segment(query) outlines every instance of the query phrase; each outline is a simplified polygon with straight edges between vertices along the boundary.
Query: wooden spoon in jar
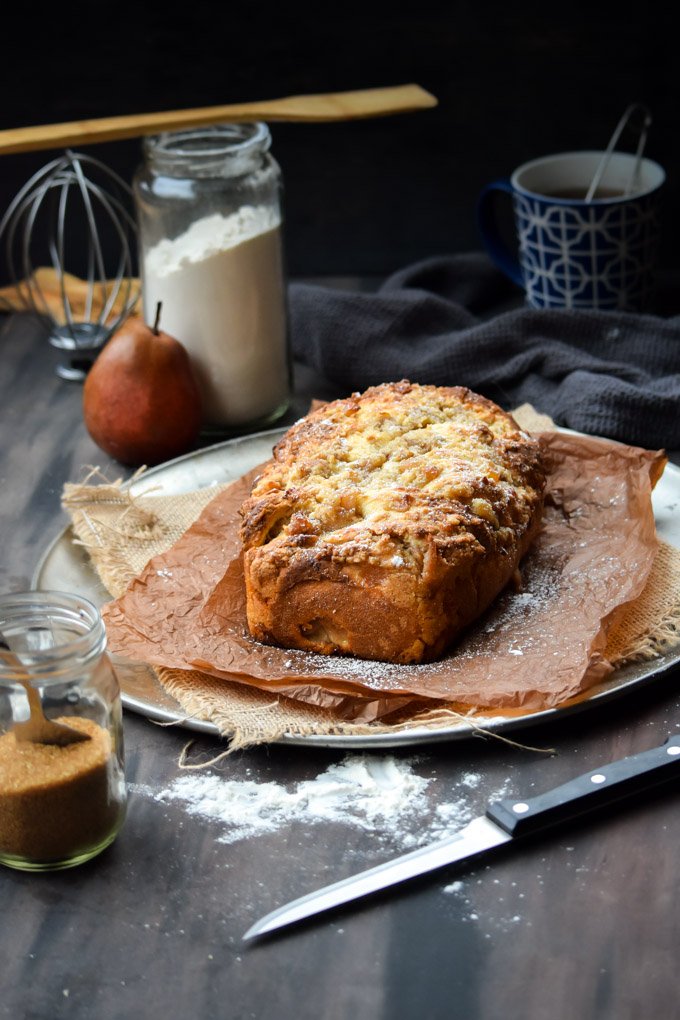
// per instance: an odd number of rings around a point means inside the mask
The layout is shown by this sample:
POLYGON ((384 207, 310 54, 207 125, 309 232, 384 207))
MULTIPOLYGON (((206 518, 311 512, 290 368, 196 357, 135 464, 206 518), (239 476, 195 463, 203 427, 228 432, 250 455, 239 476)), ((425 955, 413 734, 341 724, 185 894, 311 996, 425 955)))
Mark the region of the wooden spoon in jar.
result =
POLYGON ((31 742, 64 746, 90 739, 89 735, 64 724, 55 722, 45 717, 39 692, 33 685, 21 660, 11 649, 0 632, 0 661, 4 660, 15 673, 9 679, 23 685, 29 703, 30 715, 27 721, 13 724, 13 731, 17 740, 31 742))
POLYGON ((0 131, 0 155, 75 145, 86 145, 211 124, 245 121, 330 122, 384 116, 430 108, 437 105, 436 98, 415 83, 400 86, 386 87, 335 93, 302 95, 237 104, 146 114, 136 114, 83 121, 10 129, 0 131))

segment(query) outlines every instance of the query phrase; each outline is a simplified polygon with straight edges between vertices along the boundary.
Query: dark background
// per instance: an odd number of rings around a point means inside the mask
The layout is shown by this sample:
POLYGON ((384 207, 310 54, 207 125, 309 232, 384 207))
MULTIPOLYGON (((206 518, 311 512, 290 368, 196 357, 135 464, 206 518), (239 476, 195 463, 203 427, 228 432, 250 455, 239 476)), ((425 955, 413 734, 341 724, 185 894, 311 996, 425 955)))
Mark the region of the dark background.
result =
MULTIPOLYGON (((329 125, 272 124, 273 150, 285 177, 287 267, 292 275, 385 274, 421 258, 481 248, 475 217, 475 202, 482 185, 536 156, 576 148, 604 148, 623 111, 632 101, 648 104, 654 119, 646 153, 666 167, 661 267, 674 269, 679 261, 673 232, 680 219, 675 18, 672 4, 637 5, 458 2, 411 4, 403 15, 369 3, 341 8, 290 4, 207 3, 197 0, 179 5, 63 5, 47 17, 28 5, 4 43, 0 74, 4 98, 0 127, 252 100, 305 92, 330 91, 417 82, 440 99, 434 110, 376 120, 329 125)), ((40 152, 0 158, 0 206, 3 210, 24 181, 56 153, 40 152)), ((130 181, 141 154, 140 140, 98 145, 86 149, 130 181)), ((621 147, 633 151, 637 140, 630 136, 621 147)))

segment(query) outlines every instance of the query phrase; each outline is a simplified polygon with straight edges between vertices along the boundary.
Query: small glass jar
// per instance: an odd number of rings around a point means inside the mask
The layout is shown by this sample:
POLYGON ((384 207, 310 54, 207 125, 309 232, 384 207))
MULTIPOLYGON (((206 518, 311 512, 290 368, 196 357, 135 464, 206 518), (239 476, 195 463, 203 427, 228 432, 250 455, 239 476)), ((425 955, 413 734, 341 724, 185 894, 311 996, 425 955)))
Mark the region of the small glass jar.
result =
POLYGON ((84 598, 59 592, 26 592, 0 597, 0 834, 0 864, 29 871, 46 871, 66 868, 85 862, 111 844, 123 824, 126 807, 122 715, 118 682, 107 655, 105 629, 97 608, 84 598), (44 720, 77 731, 78 742, 60 743, 64 735, 45 727, 44 720))
POLYGON ((271 424, 284 413, 290 403, 291 377, 282 246, 281 173, 270 152, 270 131, 263 122, 209 126, 145 138, 145 160, 132 181, 137 211, 140 270, 145 321, 154 323, 157 306, 161 302, 160 329, 178 339, 189 353, 203 399, 205 430, 230 433, 271 424))

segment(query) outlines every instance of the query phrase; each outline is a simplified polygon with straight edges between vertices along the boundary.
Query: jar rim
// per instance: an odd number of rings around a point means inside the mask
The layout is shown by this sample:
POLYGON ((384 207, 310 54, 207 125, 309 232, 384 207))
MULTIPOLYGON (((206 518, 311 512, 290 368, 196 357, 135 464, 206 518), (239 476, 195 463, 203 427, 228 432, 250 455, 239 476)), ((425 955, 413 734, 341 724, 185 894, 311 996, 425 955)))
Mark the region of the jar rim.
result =
POLYGON ((244 122, 238 123, 209 124, 192 128, 146 136, 142 142, 147 158, 169 160, 190 160, 207 161, 222 158, 242 157, 269 150, 271 143, 271 136, 267 124, 263 122, 244 122))
MULTIPOLYGON (((21 650, 22 662, 31 679, 49 682, 52 673, 63 672, 71 662, 81 664, 93 656, 102 654, 106 645, 106 633, 99 611, 90 600, 80 595, 50 590, 8 593, 0 597, 0 635, 11 639, 12 631, 22 627, 31 626, 42 629, 50 629, 52 622, 70 625, 77 633, 73 636, 48 647, 31 649, 29 653, 21 650)), ((5 683, 15 681, 17 669, 4 656, 0 646, 0 682, 5 683)), ((55 681, 64 677, 53 676, 55 681)))

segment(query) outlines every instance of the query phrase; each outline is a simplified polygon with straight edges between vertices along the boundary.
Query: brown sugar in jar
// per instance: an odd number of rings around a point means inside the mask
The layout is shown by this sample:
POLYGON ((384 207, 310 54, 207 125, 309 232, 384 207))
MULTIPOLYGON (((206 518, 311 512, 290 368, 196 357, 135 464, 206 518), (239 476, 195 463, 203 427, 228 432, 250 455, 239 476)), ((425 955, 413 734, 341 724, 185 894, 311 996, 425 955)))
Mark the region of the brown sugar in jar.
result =
POLYGON ((93 604, 79 596, 51 591, 19 593, 0 597, 0 864, 28 871, 46 871, 71 867, 93 858, 114 840, 124 821, 127 795, 124 771, 122 708, 117 678, 106 652, 106 636, 101 616, 93 604), (86 735, 87 739, 65 744, 46 742, 55 736, 39 726, 41 714, 44 720, 61 723, 86 735))
POLYGON ((89 858, 112 842, 123 820, 124 810, 119 800, 111 794, 111 773, 115 766, 111 737, 106 729, 89 719, 62 716, 59 720, 87 734, 91 739, 63 747, 17 740, 12 730, 0 736, 0 858, 6 863, 32 861, 37 869, 42 865, 58 866, 62 862, 72 865, 89 858))

